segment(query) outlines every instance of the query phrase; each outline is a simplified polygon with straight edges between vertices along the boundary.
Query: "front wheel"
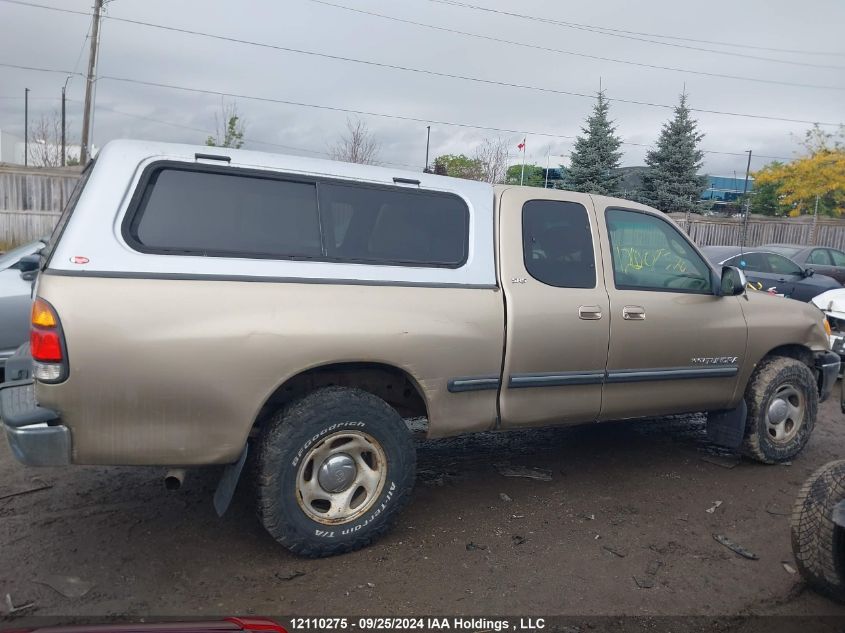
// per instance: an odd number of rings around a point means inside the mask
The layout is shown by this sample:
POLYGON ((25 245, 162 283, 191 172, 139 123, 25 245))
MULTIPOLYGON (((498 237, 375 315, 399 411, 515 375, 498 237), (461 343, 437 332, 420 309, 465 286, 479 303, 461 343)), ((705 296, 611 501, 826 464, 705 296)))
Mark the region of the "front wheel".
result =
POLYGON ((399 414, 382 400, 364 391, 342 387, 327 387, 313 392, 287 407, 270 421, 262 436, 258 460, 258 497, 259 515, 266 529, 279 542, 295 553, 311 557, 327 556, 361 548, 388 530, 399 511, 408 502, 415 478, 416 455, 411 435, 399 414))
POLYGON ((765 463, 775 463, 789 460, 799 453, 806 444, 812 432, 818 411, 819 398, 815 377, 807 366, 795 359, 784 357, 770 357, 761 361, 751 378, 745 396, 748 413, 742 450, 746 456, 765 463))

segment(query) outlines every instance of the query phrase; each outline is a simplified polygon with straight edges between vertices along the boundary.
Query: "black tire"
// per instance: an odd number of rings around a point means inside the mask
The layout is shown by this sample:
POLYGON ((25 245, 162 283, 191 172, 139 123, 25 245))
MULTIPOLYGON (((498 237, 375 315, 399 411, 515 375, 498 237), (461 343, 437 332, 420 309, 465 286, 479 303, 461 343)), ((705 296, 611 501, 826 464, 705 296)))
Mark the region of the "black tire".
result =
POLYGON ((742 450, 745 456, 764 463, 776 463, 790 460, 804 448, 813 430, 817 415, 819 402, 818 389, 814 375, 808 367, 798 360, 784 357, 770 357, 761 361, 751 378, 746 389, 745 398, 748 412, 742 450), (779 389, 787 385, 792 385, 804 395, 804 411, 801 421, 795 423, 798 427, 791 439, 784 442, 778 442, 770 436, 766 423, 766 414, 773 397, 779 389))
POLYGON ((791 516, 791 539, 793 552, 799 571, 807 583, 817 591, 839 602, 845 602, 845 530, 833 522, 833 508, 845 498, 845 460, 829 462, 809 477, 801 488, 791 516))
POLYGON ((415 480, 416 454, 411 435, 399 414, 381 399, 361 390, 343 387, 326 387, 315 391, 284 408, 266 425, 258 448, 257 475, 259 516, 265 528, 276 540, 296 554, 309 557, 323 557, 355 550, 367 545, 390 528, 399 512, 409 501, 415 480), (385 456, 386 471, 380 491, 361 505, 367 510, 346 522, 330 524, 316 520, 308 515, 297 487, 297 478, 301 468, 310 468, 304 462, 310 453, 329 437, 342 432, 363 433, 378 444, 385 456))

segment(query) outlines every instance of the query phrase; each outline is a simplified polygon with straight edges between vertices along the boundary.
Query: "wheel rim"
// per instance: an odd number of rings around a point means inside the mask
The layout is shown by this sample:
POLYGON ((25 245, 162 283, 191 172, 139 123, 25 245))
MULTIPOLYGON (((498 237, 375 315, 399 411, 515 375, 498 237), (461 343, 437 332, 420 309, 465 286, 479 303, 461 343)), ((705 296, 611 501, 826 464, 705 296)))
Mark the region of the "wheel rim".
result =
POLYGON ((297 474, 297 499, 300 506, 309 518, 324 524, 348 523, 368 511, 379 497, 387 475, 387 459, 381 446, 371 435, 358 431, 341 431, 328 436, 311 448, 302 461, 297 474))
POLYGON ((776 443, 782 444, 791 441, 798 432, 803 422, 805 409, 805 398, 803 392, 790 384, 784 384, 779 387, 769 403, 766 412, 766 430, 770 440, 776 443))

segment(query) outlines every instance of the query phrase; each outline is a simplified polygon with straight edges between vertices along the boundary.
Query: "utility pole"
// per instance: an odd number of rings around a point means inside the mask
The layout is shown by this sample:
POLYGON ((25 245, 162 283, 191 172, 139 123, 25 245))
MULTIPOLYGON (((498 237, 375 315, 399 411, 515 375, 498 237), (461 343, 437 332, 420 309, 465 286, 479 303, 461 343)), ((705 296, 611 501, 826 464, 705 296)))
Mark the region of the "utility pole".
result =
POLYGON ((549 172, 550 160, 550 145, 547 149, 547 163, 546 167, 545 176, 544 188, 547 189, 548 187, 549 172))
POLYGON ((750 204, 747 198, 747 194, 750 171, 750 166, 752 155, 752 150, 747 150, 748 157, 743 192, 743 197, 745 200, 745 210, 743 224, 742 245, 746 246, 748 219, 750 208, 750 204))
POLYGON ((80 156, 80 164, 83 166, 87 164, 90 152, 89 150, 90 128, 92 109, 92 94, 94 86, 96 71, 97 50, 99 37, 99 29, 103 0, 95 0, 92 29, 85 97, 84 106, 82 132, 80 156))
POLYGON ((427 141, 426 145, 425 168, 424 172, 429 173, 429 159, 430 137, 430 131, 431 127, 430 124, 427 128, 427 141))
POLYGON ((28 97, 30 90, 29 88, 25 88, 25 109, 24 142, 24 166, 28 166, 28 101, 28 97))
POLYGON ((60 164, 64 167, 66 164, 66 88, 67 80, 62 88, 61 109, 61 160, 60 164))

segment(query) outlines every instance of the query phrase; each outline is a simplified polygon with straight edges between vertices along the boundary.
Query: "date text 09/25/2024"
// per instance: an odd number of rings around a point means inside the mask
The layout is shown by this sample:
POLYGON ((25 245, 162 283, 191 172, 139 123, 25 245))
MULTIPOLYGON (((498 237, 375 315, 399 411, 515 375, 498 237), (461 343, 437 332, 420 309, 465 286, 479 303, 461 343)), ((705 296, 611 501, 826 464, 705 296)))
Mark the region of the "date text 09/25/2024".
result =
POLYGON ((449 630, 468 631, 489 630, 498 632, 507 630, 520 631, 543 630, 545 626, 545 618, 520 617, 513 620, 476 617, 472 618, 460 617, 370 617, 352 618, 311 617, 291 618, 290 622, 292 630, 303 631, 321 631, 350 629, 355 630, 399 630, 412 631, 449 630))

